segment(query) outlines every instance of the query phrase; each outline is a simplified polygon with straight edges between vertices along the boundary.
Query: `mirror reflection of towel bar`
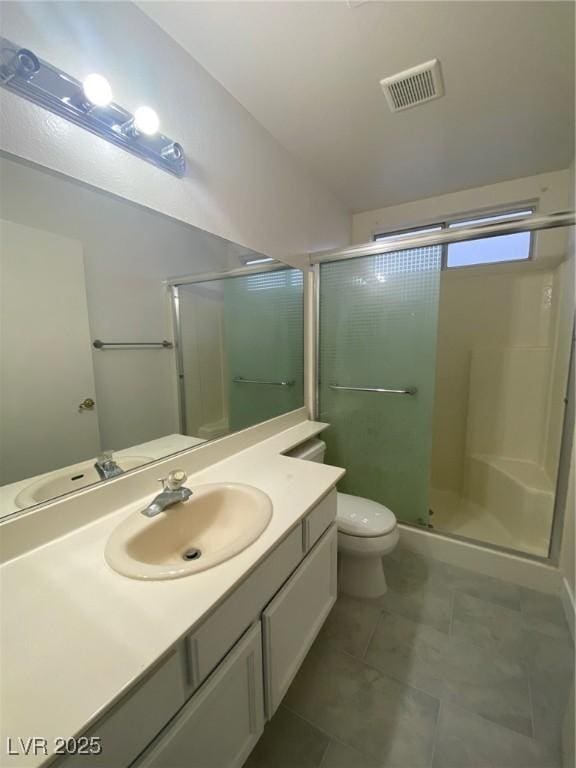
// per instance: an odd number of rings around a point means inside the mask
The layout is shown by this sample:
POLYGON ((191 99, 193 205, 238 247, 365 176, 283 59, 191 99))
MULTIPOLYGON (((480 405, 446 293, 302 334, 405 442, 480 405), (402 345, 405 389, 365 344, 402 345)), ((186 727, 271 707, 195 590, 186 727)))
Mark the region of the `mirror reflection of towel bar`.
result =
POLYGON ((292 386, 296 383, 293 381, 278 381, 258 380, 254 380, 246 379, 242 377, 235 377, 232 379, 233 383, 242 384, 254 384, 258 385, 281 386, 292 386))
POLYGON ((162 348, 169 349, 173 348, 173 343, 167 340, 164 340, 160 342, 106 342, 96 339, 93 343, 93 347, 97 349, 126 347, 141 348, 162 348))
POLYGON ((333 385, 329 385, 330 389, 337 390, 371 392, 391 394, 412 395, 417 394, 417 387, 407 387, 403 389, 374 388, 370 387, 353 387, 333 385))

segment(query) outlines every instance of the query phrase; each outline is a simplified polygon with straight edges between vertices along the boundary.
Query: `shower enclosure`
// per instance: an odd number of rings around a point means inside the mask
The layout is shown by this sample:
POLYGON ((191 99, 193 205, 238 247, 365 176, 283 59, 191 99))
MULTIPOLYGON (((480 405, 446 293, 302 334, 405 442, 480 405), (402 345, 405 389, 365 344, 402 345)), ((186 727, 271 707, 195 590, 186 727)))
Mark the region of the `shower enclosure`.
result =
POLYGON ((372 498, 391 508, 401 520, 424 525, 428 523, 428 481, 431 445, 437 319, 441 248, 429 247, 324 264, 320 264, 320 364, 319 389, 320 419, 329 422, 327 461, 349 469, 341 487, 345 492, 372 498))
POLYGON ((245 269, 214 275, 202 275, 175 281, 171 288, 177 352, 179 395, 178 409, 182 434, 204 440, 216 438, 251 426, 303 406, 303 274, 301 270, 275 266, 256 270, 245 269))
POLYGON ((544 268, 530 259, 524 264, 454 270, 447 268, 447 244, 454 241, 468 245, 487 237, 493 253, 505 235, 574 224, 573 214, 558 214, 436 232, 387 240, 315 257, 317 308, 317 415, 331 425, 326 433, 327 461, 348 468, 340 490, 377 501, 392 509, 400 521, 536 557, 549 556, 574 310, 570 279, 571 253, 544 268))

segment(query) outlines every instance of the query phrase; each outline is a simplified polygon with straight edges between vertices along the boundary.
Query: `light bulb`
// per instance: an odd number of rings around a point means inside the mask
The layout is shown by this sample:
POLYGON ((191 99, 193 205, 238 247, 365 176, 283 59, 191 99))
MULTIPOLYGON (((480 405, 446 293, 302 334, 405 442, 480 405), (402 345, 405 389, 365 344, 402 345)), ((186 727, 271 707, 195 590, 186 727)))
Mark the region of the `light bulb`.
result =
POLYGON ((270 263, 275 261, 275 259, 271 257, 261 257, 257 258, 249 259, 244 262, 245 266, 257 265, 259 264, 270 263))
POLYGON ((101 107, 107 106, 112 100, 112 89, 106 78, 99 74, 94 73, 87 76, 83 82, 83 87, 84 95, 91 104, 101 107))
POLYGON ((134 118, 134 126, 138 132, 148 135, 153 135, 158 131, 159 125, 159 119, 157 113, 151 108, 146 106, 142 106, 135 111, 134 118))

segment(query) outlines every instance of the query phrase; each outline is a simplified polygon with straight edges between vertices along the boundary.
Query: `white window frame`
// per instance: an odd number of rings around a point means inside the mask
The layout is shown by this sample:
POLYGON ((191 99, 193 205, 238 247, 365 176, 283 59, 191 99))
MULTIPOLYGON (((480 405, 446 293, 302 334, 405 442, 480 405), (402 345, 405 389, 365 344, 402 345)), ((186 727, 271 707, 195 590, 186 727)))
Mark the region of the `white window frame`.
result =
MULTIPOLYGON (((487 219, 494 218, 505 220, 509 219, 513 220, 516 216, 533 214, 536 210, 537 206, 536 202, 532 201, 525 204, 519 204, 488 210, 479 211, 468 214, 460 214, 443 220, 399 230, 379 232, 374 233, 373 241, 385 241, 393 237, 409 236, 423 232, 429 232, 446 230, 460 224, 471 224, 475 222, 482 223, 487 219)), ((493 262, 448 266, 448 249, 450 244, 446 243, 442 244, 441 266, 442 270, 480 269, 511 264, 523 264, 533 261, 534 251, 534 232, 530 232, 530 239, 528 251, 528 256, 524 259, 515 259, 493 262)))

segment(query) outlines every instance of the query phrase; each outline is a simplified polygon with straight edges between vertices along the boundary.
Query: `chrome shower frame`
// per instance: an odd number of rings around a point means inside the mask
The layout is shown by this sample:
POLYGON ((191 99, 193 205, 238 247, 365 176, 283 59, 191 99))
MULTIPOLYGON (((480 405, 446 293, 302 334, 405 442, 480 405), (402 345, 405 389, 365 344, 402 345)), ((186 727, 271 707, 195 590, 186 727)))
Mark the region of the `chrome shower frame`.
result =
MULTIPOLYGON (((184 364, 182 338, 182 328, 180 298, 180 290, 182 286, 266 273, 296 269, 303 272, 303 313, 306 309, 308 288, 305 270, 282 262, 265 264, 173 278, 165 281, 169 296, 173 339, 174 339, 177 392, 178 422, 180 431, 185 435, 187 424, 184 364)), ((307 341, 304 337, 304 349, 307 341)), ((306 370, 305 376, 304 386, 306 383, 306 370)))
MULTIPOLYGON (((311 358, 309 390, 314 393, 308 404, 311 419, 317 420, 320 416, 320 264, 397 252, 404 250, 450 244, 525 232, 533 232, 574 226, 576 222, 576 211, 563 211, 542 215, 532 215, 507 221, 461 227, 457 229, 446 229, 430 234, 424 233, 411 236, 403 235, 339 249, 309 254, 312 279, 312 309, 308 313, 308 321, 312 326, 311 336, 313 347, 311 358)), ((553 514, 548 553, 546 557, 540 556, 442 531, 429 531, 430 535, 437 535, 458 541, 475 544, 481 547, 550 565, 557 565, 559 561, 566 499, 570 474, 574 425, 575 397, 574 366, 574 335, 573 331, 569 376, 567 382, 560 454, 557 472, 553 514)))

